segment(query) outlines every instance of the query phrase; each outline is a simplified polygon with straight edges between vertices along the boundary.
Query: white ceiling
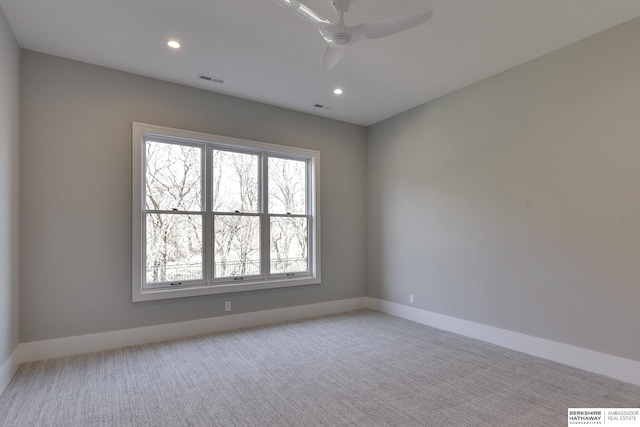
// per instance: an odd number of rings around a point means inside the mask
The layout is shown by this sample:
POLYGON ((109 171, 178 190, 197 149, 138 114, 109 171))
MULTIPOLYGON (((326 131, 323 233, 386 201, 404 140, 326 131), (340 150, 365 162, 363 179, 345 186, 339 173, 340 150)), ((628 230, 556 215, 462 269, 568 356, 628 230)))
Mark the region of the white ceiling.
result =
MULTIPOLYGON (((270 0, 0 0, 1 5, 21 47, 99 65, 367 126, 626 21, 640 16, 639 0, 355 0, 345 20, 352 25, 428 6, 434 9, 433 18, 425 24, 383 39, 361 41, 347 50, 343 58, 333 70, 322 69, 319 61, 325 45, 319 33, 311 26, 270 0), (207 83, 198 79, 199 72, 225 79, 223 84, 207 83), (177 38, 184 46, 178 51, 166 47, 166 39, 177 38), (344 88, 344 94, 339 97, 331 94, 334 87, 344 88), (313 104, 321 104, 330 108, 318 109, 313 104)), ((337 19, 330 0, 301 0, 305 4, 331 20, 337 19)))

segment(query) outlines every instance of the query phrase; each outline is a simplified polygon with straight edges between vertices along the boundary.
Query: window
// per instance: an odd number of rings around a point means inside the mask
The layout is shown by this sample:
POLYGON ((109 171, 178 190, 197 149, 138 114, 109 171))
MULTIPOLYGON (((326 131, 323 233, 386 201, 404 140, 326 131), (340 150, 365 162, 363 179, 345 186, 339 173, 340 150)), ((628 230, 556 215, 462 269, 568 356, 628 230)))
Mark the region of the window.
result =
POLYGON ((262 289, 320 283, 319 194, 319 152, 315 151, 133 123, 133 215, 132 220, 133 278, 133 301, 140 301, 262 289))

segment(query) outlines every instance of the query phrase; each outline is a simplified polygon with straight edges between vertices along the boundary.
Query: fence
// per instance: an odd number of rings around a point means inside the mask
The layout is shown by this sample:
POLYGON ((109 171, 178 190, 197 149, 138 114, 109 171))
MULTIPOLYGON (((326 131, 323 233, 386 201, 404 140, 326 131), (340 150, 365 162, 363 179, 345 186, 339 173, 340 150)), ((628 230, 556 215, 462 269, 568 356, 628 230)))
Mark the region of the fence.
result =
MULTIPOLYGON (((163 265, 147 267, 146 272, 147 282, 165 282, 181 280, 202 280, 202 264, 184 264, 182 265, 163 265)), ((241 260, 239 261, 226 261, 214 263, 215 273, 215 277, 231 277, 256 275, 260 274, 260 260, 241 260)), ((271 261, 271 273, 277 274, 281 273, 307 271, 308 267, 307 258, 287 258, 285 259, 275 259, 271 261)))

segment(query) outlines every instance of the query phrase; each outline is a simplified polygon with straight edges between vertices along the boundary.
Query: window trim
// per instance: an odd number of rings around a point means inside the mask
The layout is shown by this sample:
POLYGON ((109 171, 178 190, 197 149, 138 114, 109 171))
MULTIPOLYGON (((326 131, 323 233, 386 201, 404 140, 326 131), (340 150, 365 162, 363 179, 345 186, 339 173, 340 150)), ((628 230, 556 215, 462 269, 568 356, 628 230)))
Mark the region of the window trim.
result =
MULTIPOLYGON (((320 200, 320 155, 319 151, 223 136, 133 122, 132 127, 132 301, 135 302, 247 291, 317 284, 321 283, 320 200), (188 145, 205 146, 202 173, 205 186, 203 190, 203 217, 211 215, 210 225, 213 221, 213 213, 210 208, 210 175, 208 158, 210 146, 242 152, 259 152, 267 155, 262 157, 266 163, 267 156, 308 160, 307 191, 308 214, 291 216, 304 216, 308 218, 310 243, 308 247, 310 264, 310 271, 294 277, 288 277, 281 274, 269 274, 266 279, 254 280, 250 279, 241 283, 222 282, 212 278, 211 283, 206 283, 206 271, 210 262, 206 253, 206 243, 203 248, 203 281, 174 288, 160 287, 145 287, 146 282, 144 225, 146 210, 144 182, 145 164, 145 138, 149 136, 172 142, 182 142, 188 145)), ((210 239, 212 230, 203 225, 204 240, 210 239)), ((264 204, 264 212, 257 214, 268 221, 270 217, 264 204)), ((261 250, 269 250, 269 241, 261 243, 261 250)))

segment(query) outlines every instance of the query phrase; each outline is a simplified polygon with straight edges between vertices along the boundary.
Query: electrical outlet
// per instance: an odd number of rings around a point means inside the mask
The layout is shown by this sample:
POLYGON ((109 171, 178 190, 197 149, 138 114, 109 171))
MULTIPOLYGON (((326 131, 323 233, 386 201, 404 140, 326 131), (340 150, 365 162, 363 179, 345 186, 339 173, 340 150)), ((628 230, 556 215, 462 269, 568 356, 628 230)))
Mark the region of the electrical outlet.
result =
POLYGON ((409 300, 410 304, 414 304, 414 295, 412 294, 409 295, 409 300))
POLYGON ((225 304, 225 311, 231 311, 231 301, 226 301, 225 304))

